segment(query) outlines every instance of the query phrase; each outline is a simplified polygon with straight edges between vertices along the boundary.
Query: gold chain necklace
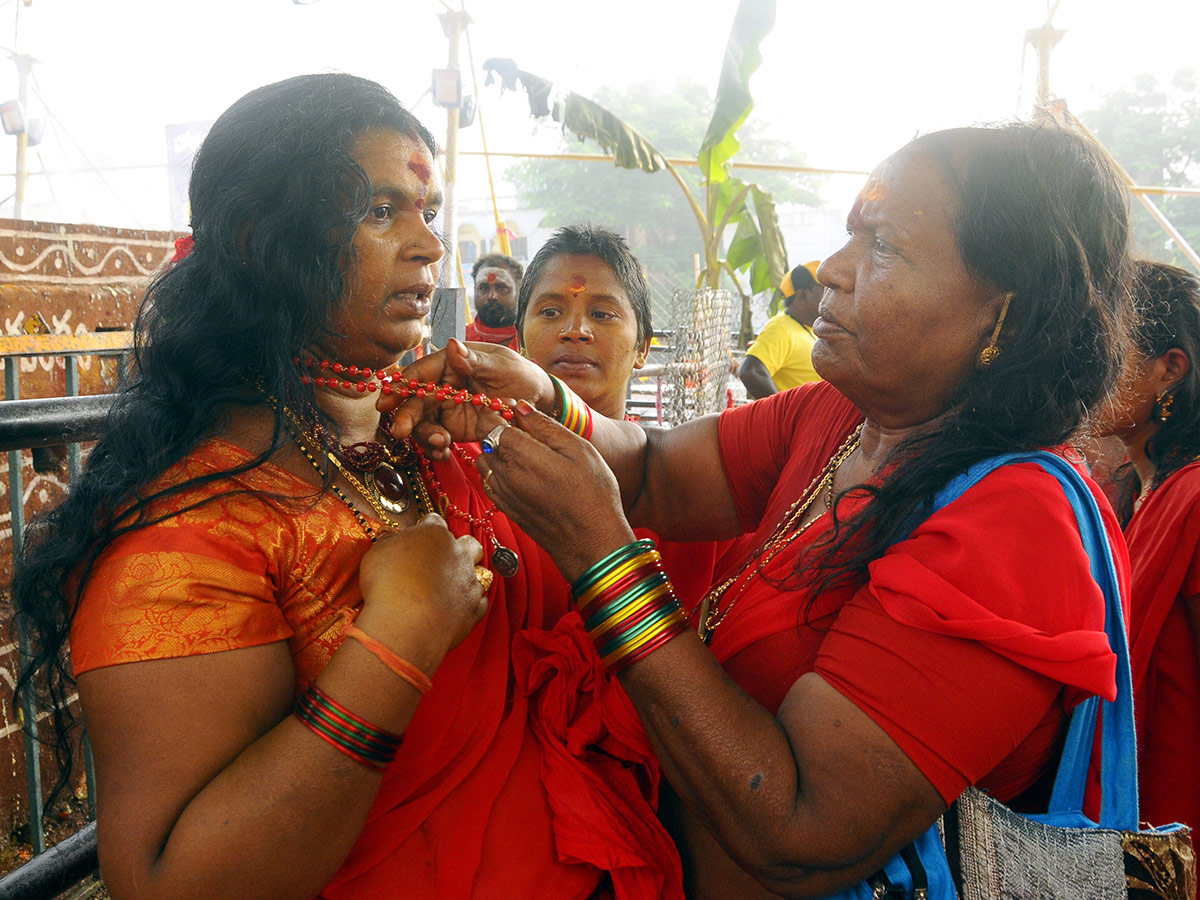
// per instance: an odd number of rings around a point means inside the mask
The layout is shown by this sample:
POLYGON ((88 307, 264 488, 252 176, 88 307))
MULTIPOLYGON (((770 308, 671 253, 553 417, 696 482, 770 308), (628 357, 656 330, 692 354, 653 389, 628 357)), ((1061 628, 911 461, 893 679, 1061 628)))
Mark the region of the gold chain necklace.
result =
POLYGON ((775 557, 833 508, 834 502, 833 492, 834 482, 838 469, 860 445, 862 424, 850 433, 822 470, 790 507, 772 533, 736 574, 708 592, 693 613, 698 612, 697 630, 701 639, 707 643, 716 628, 725 618, 745 592, 751 579, 762 572, 775 557), (800 527, 796 527, 823 491, 826 496, 827 509, 800 527), (742 577, 751 564, 755 564, 755 571, 746 579, 723 610, 720 605, 730 587, 742 577))
MULTIPOLYGON (((393 504, 385 505, 375 485, 359 478, 330 451, 324 450, 325 457, 333 464, 346 480, 367 503, 380 521, 393 530, 402 530, 406 524, 393 518, 392 514, 405 511, 409 506, 406 502, 401 509, 389 509, 393 504)), ((406 446, 401 454, 388 453, 389 462, 402 468, 405 484, 412 493, 422 513, 433 512, 435 508, 413 452, 406 446)), ((304 424, 290 408, 285 406, 284 411, 288 419, 293 439, 320 477, 325 478, 325 470, 314 454, 322 452, 321 442, 305 428, 304 424)), ((332 490, 354 514, 360 525, 373 543, 377 539, 374 530, 340 487, 331 481, 332 490)))

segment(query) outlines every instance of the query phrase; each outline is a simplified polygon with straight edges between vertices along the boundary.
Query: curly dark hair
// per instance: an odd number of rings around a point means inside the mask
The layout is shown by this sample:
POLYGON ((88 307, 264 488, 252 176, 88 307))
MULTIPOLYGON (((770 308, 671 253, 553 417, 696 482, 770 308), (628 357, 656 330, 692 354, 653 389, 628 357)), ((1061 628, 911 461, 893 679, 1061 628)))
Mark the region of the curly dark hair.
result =
POLYGON ((829 537, 816 545, 794 574, 818 589, 865 580, 868 566, 930 513, 933 495, 976 462, 1002 453, 1054 446, 1067 442, 1112 388, 1119 373, 1129 333, 1128 275, 1130 234, 1127 192, 1117 166, 1103 149, 1082 135, 1047 124, 1021 123, 989 128, 954 129, 921 136, 899 152, 926 154, 940 165, 957 202, 954 223, 961 259, 975 278, 1015 297, 998 342, 1003 352, 989 366, 973 368, 959 384, 941 428, 909 438, 894 450, 892 474, 880 484, 849 487, 870 499, 856 515, 836 523, 829 537))
MULTIPOLYGON (((1182 350, 1191 364, 1186 375, 1169 393, 1171 415, 1146 443, 1145 452, 1155 469, 1151 487, 1157 487, 1179 469, 1200 457, 1200 344, 1200 278, 1183 269, 1160 262, 1141 260, 1134 263, 1133 302, 1137 317, 1134 333, 1136 356, 1152 360, 1175 348, 1182 350)), ((1143 486, 1133 465, 1127 462, 1114 472, 1113 479, 1117 492, 1114 504, 1122 526, 1127 525, 1133 514, 1133 505, 1143 486)))
POLYGON ((345 74, 315 74, 292 78, 248 92, 217 119, 195 157, 189 192, 195 249, 156 277, 146 291, 135 323, 135 381, 119 394, 84 472, 64 502, 33 526, 14 579, 15 618, 32 641, 33 652, 16 681, 18 692, 43 686, 54 718, 55 750, 63 780, 71 770, 70 728, 75 724, 67 699, 74 683, 65 649, 70 627, 97 557, 119 536, 157 522, 149 510, 162 497, 252 469, 268 460, 286 438, 282 404, 276 406, 272 445, 244 465, 155 491, 146 486, 224 424, 231 408, 264 403, 264 394, 291 401, 307 396, 292 358, 302 346, 324 332, 332 307, 342 299, 354 262, 352 239, 370 201, 371 184, 349 152, 357 135, 371 128, 392 129, 421 141, 436 155, 434 137, 381 84, 345 74))

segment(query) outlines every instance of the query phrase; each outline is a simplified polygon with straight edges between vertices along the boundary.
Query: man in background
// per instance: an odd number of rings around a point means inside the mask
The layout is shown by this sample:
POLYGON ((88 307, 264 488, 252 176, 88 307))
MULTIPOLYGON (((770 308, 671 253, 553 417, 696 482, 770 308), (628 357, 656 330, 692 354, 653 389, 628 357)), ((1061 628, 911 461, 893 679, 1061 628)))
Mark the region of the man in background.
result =
POLYGON ((820 261, 814 261, 796 267, 783 278, 779 291, 785 302, 783 310, 768 321, 757 339, 749 348, 737 371, 751 398, 758 399, 806 382, 820 380, 812 366, 811 357, 815 338, 812 327, 824 289, 813 277, 820 261))
POLYGON ((507 345, 514 351, 518 349, 515 325, 518 293, 523 271, 521 264, 505 254, 487 254, 478 259, 472 269, 472 277, 475 288, 474 300, 476 313, 474 320, 465 326, 465 340, 507 345))

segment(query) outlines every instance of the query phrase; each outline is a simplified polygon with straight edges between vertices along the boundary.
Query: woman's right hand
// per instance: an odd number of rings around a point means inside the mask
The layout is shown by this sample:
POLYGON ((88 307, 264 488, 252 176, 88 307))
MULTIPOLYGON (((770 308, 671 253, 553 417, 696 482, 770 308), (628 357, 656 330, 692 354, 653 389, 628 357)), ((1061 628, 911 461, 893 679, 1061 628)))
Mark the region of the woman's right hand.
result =
MULTIPOLYGON (((398 379, 449 384, 491 397, 510 400, 524 399, 548 414, 553 408, 556 397, 553 383, 543 369, 504 346, 476 342, 466 343, 452 339, 444 349, 420 359, 405 369, 398 379)), ((479 427, 476 407, 469 404, 456 405, 431 397, 402 399, 395 394, 380 396, 377 406, 383 412, 393 411, 392 434, 397 440, 413 435, 435 459, 446 458, 451 441, 470 442, 478 440, 479 427)), ((484 415, 495 418, 489 409, 484 415)), ((494 421, 483 430, 491 430, 494 421)))
POLYGON ((475 574, 475 566, 482 558, 482 547, 473 536, 453 536, 441 515, 431 513, 424 516, 414 525, 400 532, 382 534, 361 561, 359 576, 365 606, 357 619, 361 628, 391 647, 398 642, 409 643, 417 635, 438 658, 465 638, 487 611, 487 596, 475 574))

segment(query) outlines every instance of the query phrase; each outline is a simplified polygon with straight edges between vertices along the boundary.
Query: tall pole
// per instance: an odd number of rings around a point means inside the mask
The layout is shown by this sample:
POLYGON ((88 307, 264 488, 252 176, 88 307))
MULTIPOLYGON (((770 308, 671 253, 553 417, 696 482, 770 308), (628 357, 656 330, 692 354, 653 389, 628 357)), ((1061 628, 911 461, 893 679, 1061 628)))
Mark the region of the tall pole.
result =
MULTIPOLYGON (((445 273, 443 284, 447 287, 461 287, 457 262, 457 231, 455 211, 455 186, 457 163, 457 136, 460 113, 459 107, 448 107, 447 112, 447 131, 445 145, 445 176, 443 218, 444 237, 447 243, 447 254, 443 269, 445 273)), ((463 29, 470 20, 465 11, 450 10, 438 16, 449 42, 448 68, 457 70, 459 66, 459 41, 463 29)))
POLYGON ((14 53, 12 58, 18 69, 18 99, 24 123, 23 130, 17 135, 15 169, 15 183, 13 214, 14 219, 20 219, 22 215, 27 175, 26 157, 28 146, 29 119, 27 114, 28 78, 34 60, 30 55, 14 53))
POLYGON ((1025 36, 1025 41, 1033 46, 1038 57, 1037 98, 1035 111, 1044 109, 1050 98, 1049 77, 1049 66, 1051 51, 1066 32, 1052 27, 1052 20, 1062 0, 1054 0, 1053 6, 1049 11, 1045 22, 1040 28, 1027 30, 1025 36))

